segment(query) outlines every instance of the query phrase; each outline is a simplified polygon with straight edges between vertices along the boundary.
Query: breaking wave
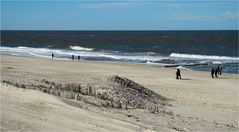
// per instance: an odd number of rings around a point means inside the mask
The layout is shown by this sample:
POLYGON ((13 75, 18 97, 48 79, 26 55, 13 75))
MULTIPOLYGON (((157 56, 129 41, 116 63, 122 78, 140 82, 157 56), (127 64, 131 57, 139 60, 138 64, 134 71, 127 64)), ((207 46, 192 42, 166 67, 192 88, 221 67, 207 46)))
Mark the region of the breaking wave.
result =
POLYGON ((70 46, 70 49, 74 50, 85 51, 93 51, 95 49, 93 48, 89 48, 78 46, 70 46))
POLYGON ((172 53, 171 52, 170 57, 181 58, 195 59, 199 59, 204 60, 202 59, 211 60, 227 60, 238 61, 239 59, 239 58, 235 57, 221 56, 217 56, 203 55, 189 54, 172 53))
POLYGON ((55 49, 43 48, 37 48, 29 47, 19 46, 17 47, 1 47, 1 49, 0 53, 8 54, 12 55, 27 56, 31 56, 47 58, 51 58, 51 54, 54 53, 56 58, 63 58, 70 59, 72 54, 73 55, 77 56, 79 55, 83 58, 81 59, 89 60, 93 60, 112 61, 116 61, 131 62, 144 63, 148 60, 153 61, 158 61, 165 57, 159 56, 151 56, 146 53, 125 53, 127 52, 122 53, 107 51, 91 51, 94 49, 84 48, 83 49, 85 50, 80 50, 81 48, 77 47, 73 47, 73 49, 79 49, 77 50, 55 49))
POLYGON ((239 59, 235 57, 219 56, 198 55, 192 54, 186 54, 172 53, 169 55, 160 55, 159 53, 147 52, 124 52, 106 51, 102 50, 98 51, 91 49, 87 48, 83 48, 85 50, 80 50, 81 48, 78 47, 78 50, 72 50, 75 48, 67 49, 62 49, 42 48, 26 47, 22 46, 14 47, 6 47, 2 46, 0 52, 1 54, 5 54, 19 56, 30 56, 41 58, 51 58, 51 54, 54 53, 56 59, 67 59, 67 60, 71 59, 72 55, 81 56, 81 60, 102 61, 112 61, 119 62, 136 63, 149 65, 153 66, 164 67, 176 67, 180 65, 188 67, 205 68, 209 69, 213 65, 227 65, 227 67, 234 68, 232 72, 239 73, 234 67, 237 67, 239 59))

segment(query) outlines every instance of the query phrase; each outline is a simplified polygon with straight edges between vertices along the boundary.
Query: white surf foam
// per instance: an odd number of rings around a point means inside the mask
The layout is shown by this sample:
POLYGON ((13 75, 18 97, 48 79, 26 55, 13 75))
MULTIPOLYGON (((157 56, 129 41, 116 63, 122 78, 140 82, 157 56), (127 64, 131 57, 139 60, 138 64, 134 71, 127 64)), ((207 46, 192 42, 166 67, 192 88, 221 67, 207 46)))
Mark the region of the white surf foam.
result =
POLYGON ((78 46, 71 46, 69 47, 73 50, 86 51, 93 51, 95 49, 93 48, 89 48, 78 46))
POLYGON ((147 61, 146 64, 156 66, 166 67, 167 66, 177 66, 179 64, 174 64, 160 63, 156 63, 151 61, 147 61))
POLYGON ((158 54, 154 52, 147 52, 147 54, 153 56, 158 54))
POLYGON ((32 56, 44 58, 48 58, 52 57, 50 56, 52 52, 52 50, 45 48, 35 48, 20 46, 18 47, 1 47, 1 48, 0 52, 6 54, 14 55, 25 56, 32 56))
POLYGON ((166 56, 162 56, 156 55, 152 56, 147 53, 137 53, 117 52, 117 53, 110 51, 89 51, 85 50, 81 51, 77 50, 54 49, 46 48, 37 48, 20 46, 18 47, 1 47, 0 53, 13 55, 24 56, 31 56, 43 58, 51 58, 51 54, 53 53, 55 54, 55 58, 64 59, 71 59, 71 55, 75 55, 76 56, 80 55, 83 60, 90 60, 115 61, 126 62, 141 63, 145 63, 150 65, 165 66, 175 66, 179 64, 186 66, 190 66, 208 64, 212 64, 213 61, 219 61, 223 63, 236 63, 238 62, 238 58, 211 56, 194 55, 182 54, 173 53, 169 56, 171 57, 166 56), (165 59, 170 61, 171 60, 175 61, 175 63, 167 63, 167 61, 163 61, 160 63, 161 60, 165 60, 165 59), (180 60, 180 56, 182 58, 183 56, 183 60, 180 60), (229 59, 227 60, 218 60, 220 59, 229 59))
POLYGON ((52 53, 54 53, 56 58, 58 57, 61 58, 71 58, 71 54, 72 55, 78 56, 79 55, 84 58, 103 58, 111 60, 120 61, 134 61, 132 62, 139 61, 146 61, 148 60, 153 61, 158 61, 166 57, 158 56, 153 56, 138 54, 138 55, 134 53, 129 53, 125 54, 125 53, 120 54, 118 53, 116 54, 111 52, 103 51, 93 51, 85 50, 81 51, 77 50, 71 50, 57 49, 41 48, 37 48, 20 46, 18 47, 1 47, 1 53, 22 56, 20 55, 27 56, 34 56, 39 57, 50 58, 52 53))
POLYGON ((19 46, 17 47, 20 49, 25 49, 29 47, 19 46))
POLYGON ((170 57, 181 58, 197 59, 214 60, 227 60, 238 61, 239 59, 239 58, 235 57, 221 56, 217 56, 203 55, 189 54, 172 53, 171 52, 170 57))
POLYGON ((212 61, 212 64, 224 64, 222 62, 218 61, 212 61))

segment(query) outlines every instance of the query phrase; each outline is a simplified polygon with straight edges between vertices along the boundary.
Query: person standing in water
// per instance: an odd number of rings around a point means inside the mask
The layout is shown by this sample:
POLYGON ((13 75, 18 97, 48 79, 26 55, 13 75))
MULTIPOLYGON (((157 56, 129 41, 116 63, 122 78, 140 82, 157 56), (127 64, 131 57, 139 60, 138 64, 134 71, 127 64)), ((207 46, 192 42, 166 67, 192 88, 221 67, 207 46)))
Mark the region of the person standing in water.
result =
POLYGON ((177 68, 176 75, 176 79, 180 79, 181 81, 181 75, 180 70, 181 69, 177 68))
POLYGON ((72 60, 74 60, 74 55, 72 55, 72 60))
POLYGON ((211 73, 212 78, 214 78, 214 75, 215 71, 213 67, 212 66, 211 73))

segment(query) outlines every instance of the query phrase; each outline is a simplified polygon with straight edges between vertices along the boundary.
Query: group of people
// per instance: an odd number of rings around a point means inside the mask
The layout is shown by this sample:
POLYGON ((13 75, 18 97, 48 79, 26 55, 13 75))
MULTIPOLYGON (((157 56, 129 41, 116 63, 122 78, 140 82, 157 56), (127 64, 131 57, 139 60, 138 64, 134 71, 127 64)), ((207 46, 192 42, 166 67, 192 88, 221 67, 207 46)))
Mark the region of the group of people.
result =
POLYGON ((214 78, 214 74, 217 79, 218 77, 218 75, 222 75, 222 66, 217 66, 216 68, 212 67, 211 72, 211 77, 214 78))
MULTIPOLYGON (((218 75, 222 75, 222 69, 223 69, 221 65, 219 67, 219 64, 216 68, 212 67, 211 72, 211 77, 214 78, 214 75, 217 79, 218 77, 218 75)), ((181 81, 181 73, 179 68, 177 68, 176 75, 176 79, 180 79, 181 81)))
MULTIPOLYGON (((75 58, 74 54, 73 56, 72 54, 72 60, 76 59, 75 58)), ((52 60, 54 58, 54 54, 52 52, 52 60)), ((77 58, 78 58, 79 61, 80 59, 80 55, 79 54, 77 58)))
MULTIPOLYGON (((72 54, 72 60, 76 59, 75 58, 74 54, 73 56, 72 54)), ((80 59, 80 55, 79 54, 77 58, 78 58, 79 61, 80 59)))

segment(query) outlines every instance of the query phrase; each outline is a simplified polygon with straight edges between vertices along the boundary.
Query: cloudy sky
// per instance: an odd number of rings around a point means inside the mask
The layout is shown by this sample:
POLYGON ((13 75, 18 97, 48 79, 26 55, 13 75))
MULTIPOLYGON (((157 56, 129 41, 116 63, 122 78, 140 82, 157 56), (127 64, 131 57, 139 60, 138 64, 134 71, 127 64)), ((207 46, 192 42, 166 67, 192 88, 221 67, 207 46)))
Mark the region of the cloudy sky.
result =
POLYGON ((11 0, 1 0, 1 28, 4 30, 238 30, 238 4, 237 0, 160 0, 155 1, 133 0, 124 0, 120 1, 112 0, 101 1, 81 0, 76 1, 52 0, 46 0, 42 1, 30 0, 23 1, 19 0, 15 1, 11 0))

